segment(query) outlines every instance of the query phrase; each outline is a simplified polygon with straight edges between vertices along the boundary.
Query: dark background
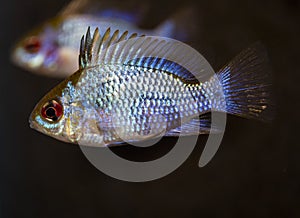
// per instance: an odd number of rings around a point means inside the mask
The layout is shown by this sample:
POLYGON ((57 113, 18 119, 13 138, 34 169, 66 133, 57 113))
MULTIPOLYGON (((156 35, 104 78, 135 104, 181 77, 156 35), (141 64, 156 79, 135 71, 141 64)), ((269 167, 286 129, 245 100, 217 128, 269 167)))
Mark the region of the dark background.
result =
MULTIPOLYGON (((1 105, 0 110, 0 137, 1 141, 0 152, 0 217, 8 218, 15 217, 152 217, 299 217, 299 151, 298 133, 299 129, 299 75, 300 3, 296 0, 265 0, 195 1, 198 12, 199 30, 198 41, 195 46, 209 61, 216 70, 253 42, 260 40, 267 46, 273 71, 273 89, 277 104, 277 115, 271 125, 230 116, 228 120, 226 133, 218 153, 208 165, 199 169, 197 165, 206 137, 201 137, 196 148, 188 160, 174 172, 166 177, 152 182, 142 183, 130 183, 116 180, 101 173, 86 160, 79 147, 63 143, 32 130, 28 125, 28 117, 33 107, 44 94, 59 81, 31 74, 12 65, 9 60, 9 50, 15 41, 25 32, 42 21, 53 16, 68 1, 50 0, 10 0, 1 3, 0 13, 1 18, 0 59, 1 63, 0 92, 1 105)), ((142 24, 150 29, 189 1, 176 1, 159 0, 151 2, 151 11, 142 24)), ((124 155, 147 157, 151 153, 135 151, 126 146, 117 150, 124 155)), ((172 139, 165 139, 160 145, 168 144, 172 139)))

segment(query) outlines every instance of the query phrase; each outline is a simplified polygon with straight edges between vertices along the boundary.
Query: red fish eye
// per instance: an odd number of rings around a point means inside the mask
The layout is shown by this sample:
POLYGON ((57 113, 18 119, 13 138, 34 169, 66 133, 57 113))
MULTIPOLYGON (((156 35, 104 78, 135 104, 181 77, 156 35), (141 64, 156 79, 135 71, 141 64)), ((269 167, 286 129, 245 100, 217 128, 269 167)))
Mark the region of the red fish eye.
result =
POLYGON ((27 39, 24 45, 25 50, 28 52, 34 54, 32 53, 37 53, 40 49, 41 48, 41 44, 40 40, 36 37, 32 37, 28 39, 27 39))
POLYGON ((54 122, 58 121, 62 116, 63 114, 63 109, 62 104, 55 100, 52 100, 48 102, 42 107, 41 114, 43 118, 49 121, 54 122))

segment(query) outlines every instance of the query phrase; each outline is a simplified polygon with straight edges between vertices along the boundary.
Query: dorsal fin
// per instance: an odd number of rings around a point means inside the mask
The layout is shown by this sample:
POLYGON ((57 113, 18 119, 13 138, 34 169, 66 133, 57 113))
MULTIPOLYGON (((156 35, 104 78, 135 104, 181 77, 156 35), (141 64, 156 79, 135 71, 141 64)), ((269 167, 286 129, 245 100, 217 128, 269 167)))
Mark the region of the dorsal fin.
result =
POLYGON ((136 33, 131 34, 133 35, 128 36, 128 31, 126 31, 120 35, 119 30, 117 30, 111 34, 111 32, 110 28, 107 29, 103 36, 100 35, 99 30, 97 27, 92 37, 91 38, 90 28, 89 26, 86 35, 82 37, 81 41, 80 50, 79 61, 79 65, 80 69, 82 69, 90 66, 94 66, 99 64, 98 62, 99 56, 104 57, 105 57, 107 50, 107 48, 114 45, 115 44, 125 40, 134 38, 138 36, 136 33))
POLYGON ((59 15, 64 16, 66 16, 72 14, 77 14, 81 12, 86 8, 87 4, 91 2, 91 0, 72 0, 69 4, 64 7, 59 13, 59 15))
POLYGON ((145 15, 146 11, 149 6, 148 3, 136 4, 136 2, 132 1, 108 0, 110 1, 92 0, 72 0, 67 4, 59 11, 58 16, 64 17, 74 15, 88 15, 103 19, 114 19, 126 21, 138 25, 141 20, 145 15))
POLYGON ((92 41, 89 31, 86 35, 86 40, 82 39, 80 58, 80 64, 81 68, 92 66, 113 64, 148 68, 150 69, 167 71, 168 73, 173 74, 187 82, 196 83, 207 81, 210 77, 214 75, 214 71, 208 62, 201 54, 191 47, 179 41, 172 39, 163 37, 151 36, 142 36, 138 37, 136 33, 128 37, 126 32, 119 36, 119 32, 117 31, 111 35, 109 28, 103 37, 98 37, 100 31, 96 30, 92 41))

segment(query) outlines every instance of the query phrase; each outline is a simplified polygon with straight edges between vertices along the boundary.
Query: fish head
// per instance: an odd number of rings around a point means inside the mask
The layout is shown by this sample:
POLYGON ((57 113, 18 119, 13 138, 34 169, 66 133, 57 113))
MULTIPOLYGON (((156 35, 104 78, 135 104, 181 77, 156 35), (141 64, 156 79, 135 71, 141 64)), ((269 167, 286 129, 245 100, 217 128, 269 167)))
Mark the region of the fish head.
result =
POLYGON ((72 76, 68 79, 67 79, 53 89, 42 98, 35 107, 32 112, 29 119, 30 127, 42 133, 62 141, 71 143, 75 143, 81 135, 80 128, 80 123, 83 115, 82 111, 83 111, 81 104, 74 100, 74 88, 72 80, 73 78, 72 76))
MULTIPOLYGON (((18 41, 12 51, 11 58, 14 63, 20 67, 25 69, 31 72, 46 76, 62 78, 66 76, 60 71, 65 71, 64 66, 70 66, 68 62, 70 55, 70 51, 65 51, 66 49, 60 46, 57 38, 58 32, 57 28, 57 24, 53 24, 53 22, 47 22, 40 26, 23 37, 18 41)), ((78 54, 75 59, 73 54, 71 59, 76 61, 74 65, 73 61, 71 66, 75 65, 71 70, 69 73, 74 72, 74 67, 78 67, 77 61, 78 54)))
POLYGON ((30 127, 42 133, 53 137, 59 140, 66 141, 63 135, 63 128, 65 121, 65 110, 64 106, 62 102, 62 97, 59 93, 57 87, 52 90, 45 96, 43 97, 35 107, 32 112, 29 119, 30 127))

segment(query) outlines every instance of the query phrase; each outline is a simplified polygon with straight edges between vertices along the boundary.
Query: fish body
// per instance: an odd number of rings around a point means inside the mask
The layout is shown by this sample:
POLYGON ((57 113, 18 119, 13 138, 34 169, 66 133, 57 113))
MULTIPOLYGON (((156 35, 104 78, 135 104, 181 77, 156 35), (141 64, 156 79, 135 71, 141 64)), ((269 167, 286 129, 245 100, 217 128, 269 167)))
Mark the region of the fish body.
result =
POLYGON ((268 105, 268 98, 267 85, 263 82, 260 70, 264 69, 264 60, 257 47, 248 49, 214 75, 207 61, 198 52, 185 44, 172 39, 141 36, 128 37, 126 32, 121 35, 116 31, 111 35, 109 30, 101 37, 97 28, 92 38, 89 32, 81 43, 79 68, 74 74, 52 90, 39 102, 33 111, 30 118, 31 127, 60 140, 90 146, 105 146, 127 142, 131 143, 138 142, 163 136, 170 136, 204 134, 209 133, 211 127, 205 122, 199 125, 195 120, 200 116, 213 111, 226 112, 249 118, 259 118, 268 105), (241 92, 243 88, 245 92, 241 92))

